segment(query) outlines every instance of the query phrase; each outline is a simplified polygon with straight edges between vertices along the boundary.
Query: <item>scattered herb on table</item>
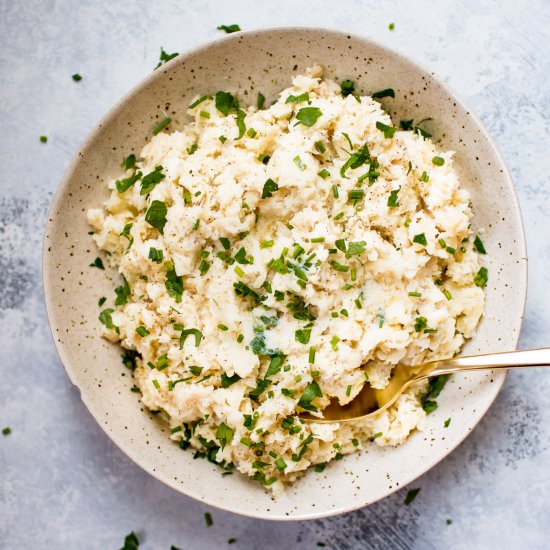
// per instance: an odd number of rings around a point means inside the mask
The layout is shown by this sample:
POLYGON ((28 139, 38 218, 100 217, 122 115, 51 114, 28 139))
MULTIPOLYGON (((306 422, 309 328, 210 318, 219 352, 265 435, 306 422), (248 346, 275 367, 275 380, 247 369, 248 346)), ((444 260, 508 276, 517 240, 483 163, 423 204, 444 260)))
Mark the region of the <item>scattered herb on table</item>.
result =
POLYGON ((405 505, 409 505, 414 501, 421 489, 420 488, 417 488, 409 490, 405 498, 404 503, 405 505))
POLYGON ((228 34, 241 31, 240 25, 236 24, 231 24, 229 25, 219 25, 216 30, 221 30, 226 32, 228 34))
POLYGON ((161 47, 159 62, 158 63, 154 69, 155 70, 165 64, 172 59, 178 56, 179 54, 180 53, 176 52, 169 54, 161 47))

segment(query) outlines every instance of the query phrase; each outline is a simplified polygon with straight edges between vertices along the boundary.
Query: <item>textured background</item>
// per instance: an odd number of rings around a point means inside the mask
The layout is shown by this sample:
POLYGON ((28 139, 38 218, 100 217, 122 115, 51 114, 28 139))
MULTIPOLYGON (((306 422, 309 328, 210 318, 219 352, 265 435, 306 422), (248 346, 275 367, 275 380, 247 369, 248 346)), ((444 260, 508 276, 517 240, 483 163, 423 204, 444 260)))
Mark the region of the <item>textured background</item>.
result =
POLYGON ((550 345, 550 299, 547 287, 550 270, 550 158, 548 151, 550 48, 550 3, 546 0, 454 1, 376 2, 315 0, 258 2, 116 0, 103 2, 0 0, 0 125, 0 156, 3 168, 0 183, 0 427, 11 426, 12 434, 0 438, 0 547, 8 549, 117 549, 129 531, 136 530, 145 549, 169 549, 171 544, 187 549, 225 548, 230 537, 238 538, 232 549, 316 548, 319 540, 332 549, 547 548, 550 531, 549 376, 541 370, 511 372, 497 401, 470 437, 451 456, 411 485, 422 489, 412 506, 403 505, 406 489, 366 509, 340 517, 309 522, 282 524, 248 519, 210 509, 176 493, 148 476, 115 448, 84 407, 60 364, 49 332, 43 303, 41 279, 41 244, 47 208, 71 155, 106 110, 156 65, 160 47, 180 52, 219 36, 218 24, 239 23, 244 30, 273 25, 297 24, 328 25, 367 35, 426 64, 454 87, 480 115, 499 145, 516 181, 526 227, 530 264, 528 308, 520 344, 522 348, 550 345), (202 515, 210 511, 215 524, 207 529, 202 515), (84 79, 76 84, 70 76, 77 71, 84 79), (38 141, 42 133, 50 138, 46 145, 38 141))

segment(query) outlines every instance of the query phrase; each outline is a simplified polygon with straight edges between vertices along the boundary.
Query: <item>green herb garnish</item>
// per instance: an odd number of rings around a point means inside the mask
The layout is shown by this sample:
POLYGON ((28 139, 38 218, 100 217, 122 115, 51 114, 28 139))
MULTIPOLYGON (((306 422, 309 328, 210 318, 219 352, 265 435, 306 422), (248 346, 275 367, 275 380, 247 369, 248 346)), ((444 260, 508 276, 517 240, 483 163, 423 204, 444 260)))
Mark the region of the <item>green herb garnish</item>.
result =
POLYGON ((483 243, 479 236, 480 235, 476 235, 474 242, 475 243, 473 243, 477 251, 482 254, 486 254, 487 253, 483 243))
POLYGON ((98 257, 96 257, 96 258, 90 265, 89 263, 89 267, 94 267, 103 270, 105 269, 104 266, 102 259, 98 257))
POLYGON ((291 95, 289 95, 285 102, 285 104, 290 103, 298 104, 299 103, 310 100, 308 91, 304 93, 297 96, 291 95))
POLYGON ((299 110, 296 115, 296 119, 302 124, 308 127, 312 127, 322 114, 321 110, 316 107, 304 107, 299 110))
POLYGON ((142 178, 140 195, 145 195, 151 192, 159 182, 163 180, 165 176, 162 172, 163 166, 159 165, 151 172, 142 178))
POLYGON ((271 179, 268 179, 265 183, 263 187, 262 194, 261 198, 263 199, 272 197, 272 194, 279 189, 279 187, 277 183, 271 179))
POLYGON ((240 25, 236 24, 231 24, 229 25, 219 25, 216 29, 224 31, 228 34, 241 31, 240 25))
POLYGON ((159 133, 171 123, 171 118, 169 117, 165 117, 154 127, 152 131, 153 135, 157 135, 159 133))
POLYGON ((432 163, 437 166, 443 166, 445 162, 445 159, 439 156, 434 156, 432 159, 432 163))
POLYGON ((396 189, 392 190, 389 197, 388 198, 387 205, 390 207, 398 207, 399 205, 398 198, 398 194, 401 188, 400 186, 398 189, 396 189))
POLYGON ((382 90, 372 93, 371 96, 374 99, 378 99, 386 97, 390 97, 395 98, 395 93, 393 89, 389 88, 387 89, 382 90))
POLYGON ((116 296, 115 305, 119 306, 123 305, 127 303, 131 293, 130 287, 126 278, 122 275, 123 280, 123 284, 120 286, 115 288, 115 292, 116 296))
POLYGON ((159 62, 155 68, 154 70, 155 70, 172 59, 178 56, 179 54, 180 53, 176 52, 169 54, 161 47, 160 57, 159 58, 159 62))
POLYGON ((341 92, 344 97, 346 97, 351 94, 355 91, 355 85, 354 81, 350 80, 345 80, 340 83, 341 92))
POLYGON ((418 234, 413 237, 413 243, 417 243, 424 246, 427 246, 427 240, 424 233, 420 233, 422 234, 418 234))
POLYGON ((163 201, 154 200, 149 208, 146 212, 145 217, 145 221, 155 228, 158 229, 161 234, 163 234, 164 227, 166 223, 167 206, 163 201))
POLYGON ((417 488, 409 490, 405 498, 404 503, 405 505, 409 505, 414 501, 421 489, 420 488, 417 488))
POLYGON ((397 128, 390 126, 387 125, 381 122, 377 121, 376 124, 376 128, 383 132, 385 137, 385 138, 390 139, 393 137, 397 128))
POLYGON ((474 278, 474 281, 475 285, 481 288, 485 287, 488 281, 488 269, 485 267, 481 267, 478 272, 474 278))

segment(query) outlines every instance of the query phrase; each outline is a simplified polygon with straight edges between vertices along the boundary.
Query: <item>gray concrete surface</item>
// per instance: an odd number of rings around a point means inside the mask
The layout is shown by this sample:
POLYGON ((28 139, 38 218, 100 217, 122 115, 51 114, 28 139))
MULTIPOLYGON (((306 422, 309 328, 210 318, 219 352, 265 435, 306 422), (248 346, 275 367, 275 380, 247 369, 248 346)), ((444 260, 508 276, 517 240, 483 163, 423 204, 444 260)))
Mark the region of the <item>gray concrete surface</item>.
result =
POLYGON ((334 549, 425 549, 548 548, 550 531, 549 372, 511 372, 500 396, 473 434, 452 455, 412 485, 422 488, 412 506, 403 505, 406 489, 370 507, 341 517, 309 522, 282 524, 248 519, 210 509, 170 490, 141 471, 112 444, 84 407, 58 359, 47 325, 41 287, 41 244, 47 208, 70 157, 104 112, 157 64, 159 48, 180 52, 218 36, 218 24, 239 23, 243 29, 292 24, 327 25, 365 34, 430 66, 464 96, 495 137, 515 179, 525 220, 530 261, 527 313, 520 344, 522 348, 550 345, 550 220, 548 133, 550 106, 549 1, 537 0, 522 3, 512 0, 383 2, 310 0, 259 2, 128 0, 78 2, 74 0, 1 0, 0 5, 0 121, 0 284, 0 427, 9 426, 13 433, 0 437, 0 549, 117 549, 131 529, 137 532, 144 549, 218 549, 314 549, 319 541, 334 549), (210 511, 215 524, 207 529, 202 515, 210 511), (77 71, 84 79, 76 84, 70 76, 77 71), (39 135, 48 135, 48 144, 39 143, 39 135))

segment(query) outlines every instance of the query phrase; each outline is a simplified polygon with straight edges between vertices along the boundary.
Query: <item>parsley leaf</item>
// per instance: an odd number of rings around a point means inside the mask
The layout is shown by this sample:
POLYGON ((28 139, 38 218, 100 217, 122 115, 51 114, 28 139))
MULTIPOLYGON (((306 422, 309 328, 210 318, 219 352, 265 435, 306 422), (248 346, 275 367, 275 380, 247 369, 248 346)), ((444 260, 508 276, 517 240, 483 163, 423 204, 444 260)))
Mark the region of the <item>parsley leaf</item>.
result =
POLYGON ((164 227, 166 223, 167 206, 163 201, 154 200, 151 204, 145 215, 145 221, 155 228, 159 230, 160 233, 163 234, 164 227))
POLYGON ((427 246, 427 240, 424 233, 420 233, 422 234, 418 234, 413 237, 413 243, 417 243, 424 246, 427 246))
POLYGON ((345 80, 340 83, 341 92, 344 97, 346 97, 351 94, 355 91, 355 85, 354 81, 350 80, 345 80))
POLYGON ((89 267, 95 267, 102 270, 106 269, 104 267, 104 265, 102 259, 98 257, 96 257, 96 258, 90 265, 89 263, 89 267))
POLYGON ((310 340, 311 332, 311 328, 307 328, 309 329, 299 329, 295 331, 295 340, 300 343, 304 344, 308 344, 310 340))
POLYGON ((115 310, 112 308, 107 308, 100 313, 99 318, 100 322, 108 329, 117 331, 118 333, 118 327, 114 325, 113 321, 112 320, 112 314, 115 310))
POLYGON ((263 187, 262 194, 261 198, 264 199, 272 197, 272 194, 279 189, 279 187, 277 183, 270 178, 265 183, 263 187))
POLYGON ((150 173, 143 177, 141 184, 141 188, 140 195, 145 195, 151 192, 159 182, 163 180, 165 176, 162 172, 163 166, 159 165, 155 167, 154 171, 150 173))
POLYGON ((115 181, 115 185, 117 192, 122 193, 129 189, 133 185, 142 177, 142 172, 138 172, 127 178, 115 181))
POLYGON ((374 99, 379 99, 385 97, 390 97, 395 98, 395 93, 393 89, 392 88, 389 88, 382 90, 372 93, 371 96, 374 99))
POLYGON ((322 397, 323 395, 319 386, 316 381, 312 381, 306 388, 303 393, 298 402, 298 406, 302 407, 303 409, 308 410, 313 412, 317 412, 319 410, 312 403, 313 399, 317 397, 322 397))
POLYGON ((155 68, 154 70, 155 70, 172 59, 178 56, 179 55, 178 51, 171 54, 168 54, 161 46, 161 51, 160 55, 159 62, 155 68))
POLYGON ((115 289, 116 296, 115 305, 118 306, 126 304, 131 293, 130 287, 126 278, 122 276, 123 280, 123 284, 115 289))
POLYGON ((121 166, 124 170, 129 170, 134 168, 135 167, 136 157, 134 154, 129 155, 123 159, 121 166))
POLYGON ((216 431, 216 437, 221 443, 222 450, 226 445, 226 444, 231 442, 232 438, 233 438, 234 432, 229 426, 222 422, 218 427, 216 431))
POLYGON ((231 112, 235 113, 239 110, 239 106, 238 102, 230 93, 223 91, 218 91, 215 96, 215 106, 225 117, 231 112))
POLYGON ((243 136, 246 130, 246 126, 244 122, 246 115, 245 111, 239 109, 237 112, 236 117, 236 121, 237 127, 239 131, 238 137, 235 139, 237 140, 241 139, 243 136))
POLYGON ((370 154, 367 143, 356 152, 350 154, 350 156, 344 165, 340 168, 340 175, 345 178, 348 177, 344 174, 349 168, 354 169, 358 168, 363 165, 368 161, 371 161, 370 154))
POLYGON ((297 104, 305 101, 309 101, 310 97, 308 92, 304 93, 297 96, 291 95, 289 95, 284 104, 291 103, 297 104))
POLYGON ((230 25, 220 25, 216 28, 219 30, 223 30, 228 34, 241 31, 240 25, 236 24, 232 24, 230 25))
POLYGON ((405 505, 409 505, 414 501, 421 489, 420 488, 417 488, 409 490, 405 498, 404 503, 405 505))
POLYGON ((221 378, 221 382, 222 388, 227 388, 231 386, 233 384, 239 381, 241 378, 236 372, 233 376, 228 376, 224 373, 222 373, 221 378))
POLYGON ((137 550, 139 546, 139 541, 135 533, 132 531, 130 534, 125 537, 124 546, 119 550, 137 550))
POLYGON ((168 269, 166 275, 165 286, 169 295, 175 299, 176 303, 180 303, 182 301, 183 285, 183 281, 182 277, 177 275, 174 266, 168 262, 170 269, 168 269))
POLYGON ((385 138, 390 139, 394 136, 396 129, 396 128, 385 124, 381 122, 377 121, 376 124, 376 128, 383 132, 385 137, 385 138))
POLYGON ((305 126, 309 127, 313 126, 318 119, 322 114, 321 110, 316 107, 305 107, 300 109, 296 115, 296 119, 305 126))
POLYGON ((398 207, 399 205, 398 198, 398 194, 401 188, 400 186, 398 189, 392 190, 388 199, 387 204, 390 207, 398 207))

